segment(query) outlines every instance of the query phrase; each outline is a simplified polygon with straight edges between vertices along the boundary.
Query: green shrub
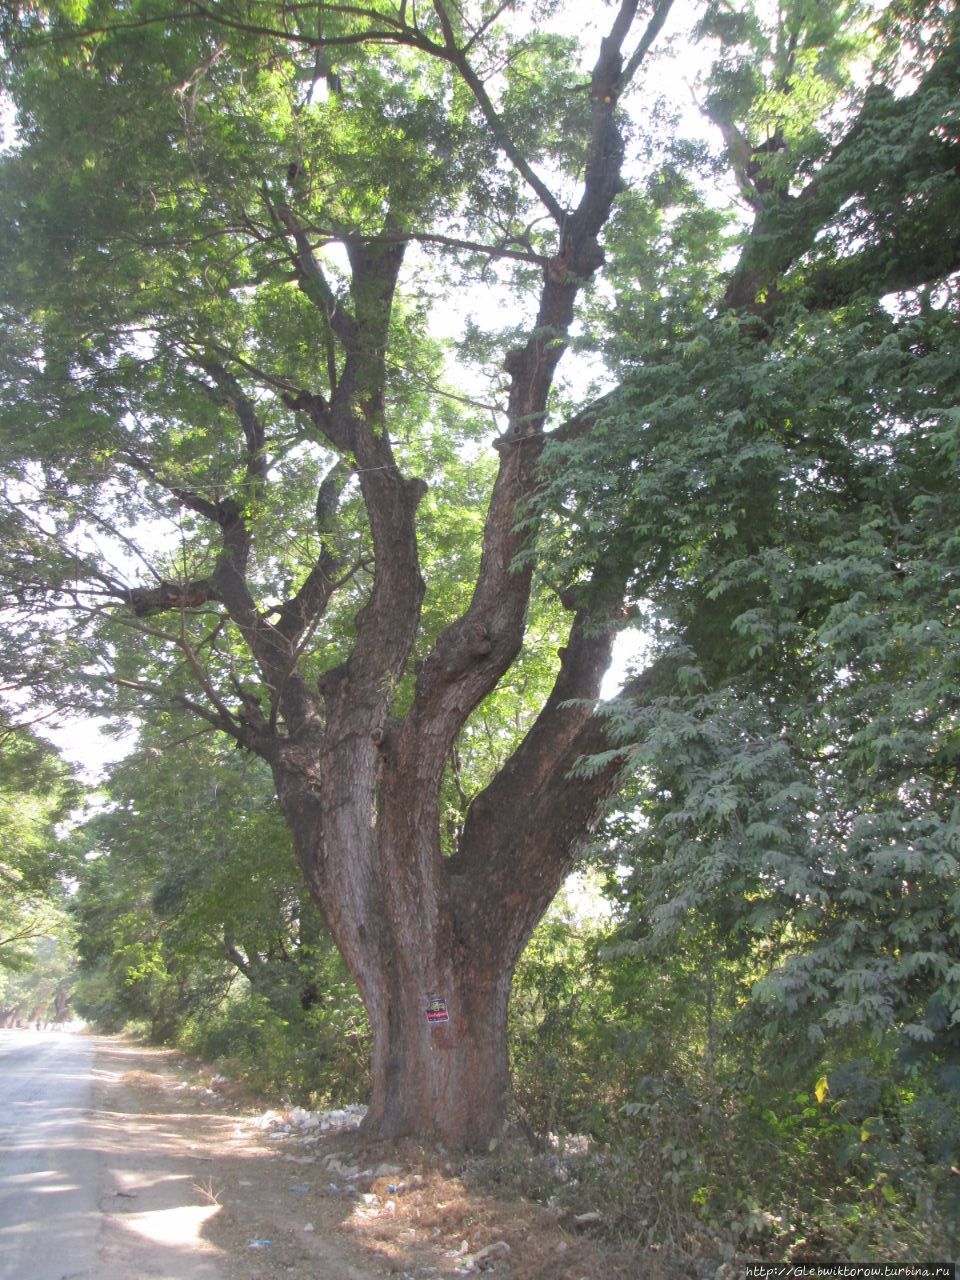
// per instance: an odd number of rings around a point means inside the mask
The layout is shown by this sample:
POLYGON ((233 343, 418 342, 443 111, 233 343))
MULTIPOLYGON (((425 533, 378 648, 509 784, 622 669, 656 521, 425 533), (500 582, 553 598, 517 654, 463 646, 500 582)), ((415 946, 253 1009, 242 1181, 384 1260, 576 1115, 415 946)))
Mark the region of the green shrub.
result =
POLYGON ((345 982, 327 991, 308 1011, 299 1010, 284 1019, 267 998, 246 985, 238 988, 215 1013, 188 1018, 177 1040, 184 1049, 220 1066, 229 1074, 243 1079, 256 1093, 301 1104, 332 1105, 364 1099, 369 1084, 367 1074, 368 1033, 362 1005, 352 985, 345 982))

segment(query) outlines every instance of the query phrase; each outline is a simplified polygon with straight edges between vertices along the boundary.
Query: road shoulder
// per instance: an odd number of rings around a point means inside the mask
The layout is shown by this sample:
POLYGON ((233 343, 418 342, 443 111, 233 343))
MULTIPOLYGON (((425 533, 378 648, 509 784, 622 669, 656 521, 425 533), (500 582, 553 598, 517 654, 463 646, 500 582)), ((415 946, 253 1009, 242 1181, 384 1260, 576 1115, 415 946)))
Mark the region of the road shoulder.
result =
POLYGON ((97 1126, 104 1156, 102 1186, 101 1280, 164 1277, 174 1280, 334 1280, 432 1280, 480 1273, 525 1280, 659 1280, 666 1272, 648 1253, 641 1264, 635 1247, 608 1247, 588 1230, 529 1200, 478 1189, 455 1158, 407 1144, 387 1148, 363 1142, 355 1127, 322 1132, 288 1123, 275 1111, 266 1123, 262 1108, 245 1108, 232 1097, 229 1083, 202 1071, 172 1051, 135 1044, 120 1037, 100 1037, 97 1055, 97 1126))

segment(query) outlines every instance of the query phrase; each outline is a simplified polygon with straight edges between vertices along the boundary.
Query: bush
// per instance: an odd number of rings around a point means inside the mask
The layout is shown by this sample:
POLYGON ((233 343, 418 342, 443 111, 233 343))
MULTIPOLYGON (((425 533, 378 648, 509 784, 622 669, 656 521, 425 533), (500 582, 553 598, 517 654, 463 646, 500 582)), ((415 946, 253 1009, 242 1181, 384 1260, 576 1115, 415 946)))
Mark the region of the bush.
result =
POLYGON ((370 1086, 367 1074, 368 1032, 362 1004, 349 983, 325 991, 321 999, 309 1009, 282 1017, 267 999, 247 985, 238 988, 213 1015, 188 1018, 177 1040, 186 1051, 216 1063, 230 1075, 242 1079, 258 1094, 273 1097, 280 1096, 293 1103, 327 1106, 362 1100, 370 1086))
POLYGON ((690 947, 681 955, 658 959, 634 947, 611 945, 609 922, 588 926, 554 913, 539 928, 517 970, 511 1030, 516 1102, 521 1123, 543 1153, 525 1173, 512 1165, 499 1176, 576 1213, 602 1207, 604 1230, 687 1255, 808 1263, 908 1261, 922 1255, 948 1257, 958 1244, 960 1181, 953 1172, 960 1147, 960 1113, 949 1068, 938 1062, 905 1062, 895 1040, 845 1028, 818 1044, 767 1037, 749 996, 753 960, 749 953, 724 957, 715 946, 690 947), (587 1135, 589 1148, 568 1139, 571 1134, 587 1135))

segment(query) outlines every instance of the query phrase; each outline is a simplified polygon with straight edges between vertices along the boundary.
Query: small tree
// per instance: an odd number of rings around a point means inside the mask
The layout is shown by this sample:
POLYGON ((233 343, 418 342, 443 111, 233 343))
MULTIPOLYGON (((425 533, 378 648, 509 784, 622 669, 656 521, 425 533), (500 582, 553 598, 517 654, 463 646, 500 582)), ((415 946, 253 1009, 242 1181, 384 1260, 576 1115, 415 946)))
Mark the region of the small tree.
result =
MULTIPOLYGON (((58 828, 79 796, 69 770, 51 748, 27 731, 12 729, 8 723, 0 723, 0 930, 0 969, 17 972, 31 968, 37 959, 37 941, 67 933, 62 914, 65 876, 76 870, 75 850, 67 839, 60 838, 58 828)), ((7 998, 0 986, 0 1001, 7 998)))

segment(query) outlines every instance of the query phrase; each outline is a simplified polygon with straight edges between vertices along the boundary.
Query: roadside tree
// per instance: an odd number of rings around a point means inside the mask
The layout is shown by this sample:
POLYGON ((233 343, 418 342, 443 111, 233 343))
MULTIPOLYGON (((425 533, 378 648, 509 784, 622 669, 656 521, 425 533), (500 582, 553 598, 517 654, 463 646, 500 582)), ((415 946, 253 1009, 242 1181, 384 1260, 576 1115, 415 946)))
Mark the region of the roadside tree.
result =
MULTIPOLYGON (((622 420, 629 387, 575 410, 556 373, 569 345, 600 349, 621 374, 716 333, 757 349, 796 290, 812 310, 843 308, 868 276, 875 296, 944 279, 958 262, 955 138, 956 55, 939 8, 788 3, 773 23, 751 7, 706 6, 694 33, 703 55, 702 103, 722 149, 682 142, 675 114, 658 101, 650 67, 672 4, 621 0, 600 10, 606 34, 562 35, 559 3, 182 4, 134 2, 10 6, 3 31, 21 141, 3 161, 3 390, 5 663, 30 672, 38 696, 123 713, 185 710, 268 762, 302 871, 364 999, 373 1031, 371 1130, 484 1144, 501 1126, 508 1091, 506 1017, 512 973, 527 940, 579 853, 622 772, 617 752, 574 770, 611 741, 595 705, 615 634, 638 594, 636 529, 578 504, 562 450, 544 465, 544 447, 603 440, 603 423, 622 420), (536 716, 516 715, 498 767, 458 790, 478 708, 515 680, 539 703, 536 716), (472 370, 453 378, 435 332, 440 302, 452 309, 476 287, 487 288, 509 321, 467 324, 459 348, 472 370), (447 824, 444 796, 461 799, 462 819, 447 824), (875 166, 879 145, 911 158, 875 166), (725 189, 740 206, 717 212, 725 189)), ((667 561, 686 537, 684 521, 649 495, 644 517, 667 561)), ((687 387, 670 410, 679 442, 698 421, 699 390, 687 387)), ((632 686, 641 700, 654 687, 649 673, 632 686)), ((724 537, 726 515, 703 509, 724 537)))

